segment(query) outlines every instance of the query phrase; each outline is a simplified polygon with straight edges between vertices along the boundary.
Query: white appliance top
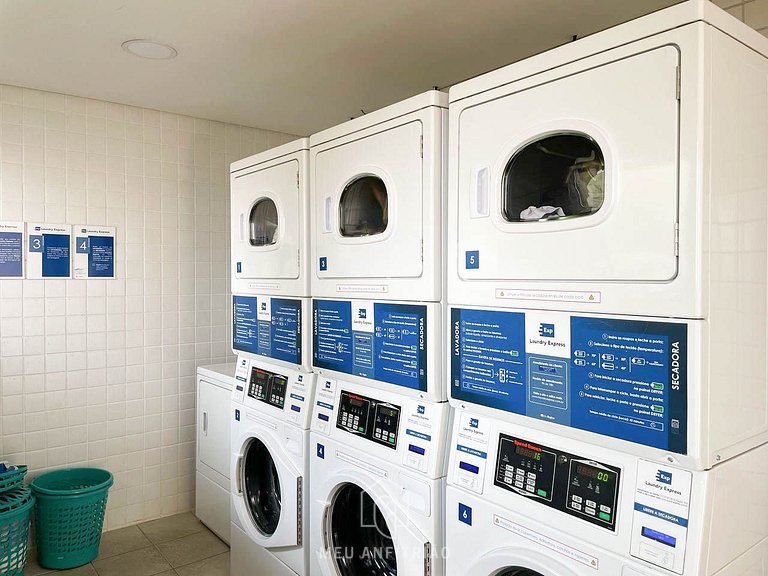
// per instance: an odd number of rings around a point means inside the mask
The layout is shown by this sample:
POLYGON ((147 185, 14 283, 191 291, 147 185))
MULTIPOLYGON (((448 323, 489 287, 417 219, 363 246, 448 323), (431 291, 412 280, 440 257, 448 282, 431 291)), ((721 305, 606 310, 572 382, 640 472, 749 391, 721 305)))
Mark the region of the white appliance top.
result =
POLYGON ((236 363, 232 362, 233 363, 224 363, 202 366, 198 366, 197 371, 198 376, 205 376, 215 380, 230 390, 234 387, 234 378, 236 363))

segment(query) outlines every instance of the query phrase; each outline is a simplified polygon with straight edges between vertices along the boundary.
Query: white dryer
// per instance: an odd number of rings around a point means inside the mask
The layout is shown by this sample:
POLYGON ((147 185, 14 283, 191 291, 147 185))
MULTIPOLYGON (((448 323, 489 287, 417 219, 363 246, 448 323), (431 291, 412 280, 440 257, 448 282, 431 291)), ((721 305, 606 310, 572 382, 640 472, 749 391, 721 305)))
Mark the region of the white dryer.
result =
POLYGON ((765 576, 768 572, 768 485, 763 481, 768 470, 768 444, 704 471, 689 471, 473 413, 459 412, 454 419, 446 499, 446 576, 657 576, 677 574, 684 576, 765 576))
POLYGON ((374 298, 386 300, 440 301, 442 292, 442 259, 443 202, 447 109, 447 94, 433 90, 312 135, 310 139, 310 171, 313 241, 312 248, 312 295, 316 297, 339 298, 374 298))
POLYGON ((309 229, 308 159, 309 141, 303 138, 235 162, 231 166, 231 210, 232 292, 244 294, 278 294, 286 296, 305 297, 310 296, 308 271, 310 234, 309 229))
POLYGON ((310 515, 311 575, 316 576, 442 576, 443 570, 445 432, 449 416, 449 404, 430 402, 327 379, 320 379, 312 422, 310 457, 310 515))
POLYGON ((230 458, 230 410, 232 391, 234 386, 235 362, 197 367, 197 426, 195 506, 195 515, 207 526, 226 542, 230 542, 230 458))
POLYGON ((768 320, 765 307, 768 273, 764 255, 768 248, 768 163, 768 40, 707 1, 689 1, 585 38, 452 87, 450 94, 450 151, 447 297, 453 358, 450 391, 455 406, 478 405, 489 414, 506 414, 531 426, 696 469, 705 469, 768 441, 768 320))
POLYGON ((309 429, 314 383, 314 378, 298 370, 240 357, 238 361, 231 413, 231 469, 232 517, 231 576, 248 576, 252 574, 263 574, 289 576, 309 576, 307 518, 309 429))

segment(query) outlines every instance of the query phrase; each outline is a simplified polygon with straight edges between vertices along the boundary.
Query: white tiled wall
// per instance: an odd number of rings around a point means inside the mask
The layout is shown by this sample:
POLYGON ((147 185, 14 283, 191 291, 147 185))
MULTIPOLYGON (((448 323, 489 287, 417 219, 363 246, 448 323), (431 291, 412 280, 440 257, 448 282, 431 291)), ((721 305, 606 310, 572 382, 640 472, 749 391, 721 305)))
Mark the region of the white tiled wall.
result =
POLYGON ((753 28, 768 36, 768 0, 713 0, 715 4, 725 9, 730 13, 753 28))
POLYGON ((107 527, 112 528, 193 508, 195 366, 229 359, 229 200, 228 165, 232 161, 291 140, 292 136, 98 101, 0 85, 0 219, 116 225, 116 280, 0 280, 0 458, 28 464, 35 473, 51 467, 85 465, 105 467, 114 473, 116 482, 110 493, 107 527))

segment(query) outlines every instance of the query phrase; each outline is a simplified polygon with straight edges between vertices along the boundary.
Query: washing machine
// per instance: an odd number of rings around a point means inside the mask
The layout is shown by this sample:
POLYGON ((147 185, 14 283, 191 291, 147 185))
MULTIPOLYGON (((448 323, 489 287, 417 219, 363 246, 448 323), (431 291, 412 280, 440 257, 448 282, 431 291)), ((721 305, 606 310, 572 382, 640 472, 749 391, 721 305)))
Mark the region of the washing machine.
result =
POLYGON ((309 576, 307 513, 309 459, 309 426, 314 388, 314 378, 299 370, 262 361, 256 362, 242 356, 238 360, 231 409, 231 502, 232 506, 231 545, 231 576, 246 576, 257 573, 278 576, 309 576))
POLYGON ((707 1, 688 1, 579 40, 450 88, 447 302, 451 337, 450 394, 456 407, 477 406, 486 413, 641 456, 694 469, 706 469, 768 441, 768 382, 766 302, 768 233, 768 163, 768 40, 707 1))
POLYGON ((310 181, 313 231, 311 288, 313 296, 333 298, 374 298, 384 300, 408 300, 440 302, 442 294, 442 253, 443 209, 447 108, 447 94, 432 90, 310 136, 310 181))
POLYGON ((233 293, 277 295, 300 297, 309 297, 309 225, 308 160, 309 140, 303 138, 235 162, 231 166, 231 243, 232 289, 233 293))
POLYGON ((319 379, 310 438, 310 519, 311 575, 316 576, 423 576, 443 574, 445 444, 450 412, 447 402, 436 403, 329 379, 319 379))
POLYGON ((763 576, 768 574, 768 486, 764 481, 768 468, 768 445, 763 445, 705 471, 692 471, 642 458, 471 412, 457 413, 451 438, 446 507, 446 576, 670 576, 763 576))

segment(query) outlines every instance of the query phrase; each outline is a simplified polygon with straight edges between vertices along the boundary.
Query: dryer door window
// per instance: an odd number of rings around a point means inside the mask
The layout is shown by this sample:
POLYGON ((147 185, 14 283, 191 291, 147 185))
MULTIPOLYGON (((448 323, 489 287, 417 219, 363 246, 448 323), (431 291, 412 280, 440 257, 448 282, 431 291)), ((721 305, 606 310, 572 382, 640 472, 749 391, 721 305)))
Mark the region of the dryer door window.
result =
POLYGON ((597 212, 604 202, 605 163, 602 151, 595 141, 585 134, 568 133, 545 136, 525 146, 510 158, 504 171, 503 182, 503 216, 509 222, 541 221, 569 217, 587 216, 597 212))
POLYGON ((382 233, 387 228, 388 216, 388 194, 386 186, 382 180, 375 176, 364 176, 354 180, 345 187, 340 198, 339 214, 340 234, 346 237, 370 236, 382 233))
POLYGON ((340 576, 356 576, 362 574, 369 576, 397 576, 397 562, 394 545, 389 527, 381 511, 368 493, 357 485, 346 483, 335 496, 328 519, 329 525, 325 528, 331 533, 331 550, 341 550, 335 557, 336 567, 340 576))
POLYGON ((269 198, 262 198, 256 202, 251 210, 249 220, 249 241, 252 246, 265 246, 275 244, 278 227, 278 215, 276 206, 273 200, 269 198))
POLYGON ((274 461, 267 447, 259 439, 252 439, 244 454, 243 475, 244 496, 252 520, 259 531, 266 536, 274 535, 280 521, 281 507, 281 488, 278 472, 274 461))

